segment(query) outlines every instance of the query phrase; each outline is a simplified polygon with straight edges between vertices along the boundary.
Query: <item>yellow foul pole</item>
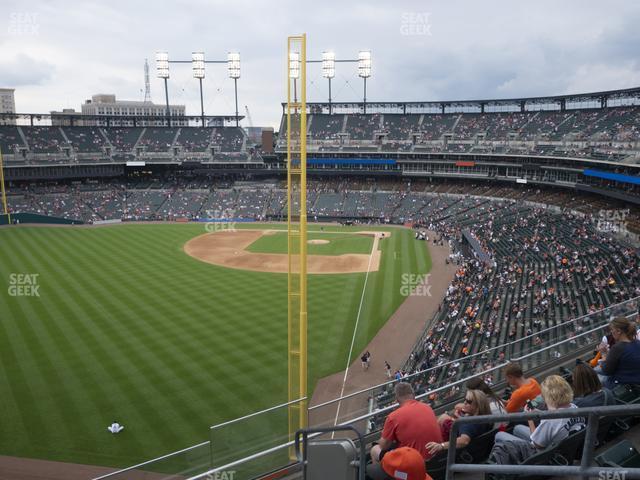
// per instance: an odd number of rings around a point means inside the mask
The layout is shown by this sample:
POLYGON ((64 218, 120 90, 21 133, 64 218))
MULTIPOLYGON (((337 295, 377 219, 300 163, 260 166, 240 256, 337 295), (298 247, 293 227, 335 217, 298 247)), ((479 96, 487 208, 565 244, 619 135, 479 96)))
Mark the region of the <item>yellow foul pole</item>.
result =
POLYGON ((288 416, 290 438, 293 439, 296 430, 307 427, 307 282, 307 221, 306 198, 306 35, 288 37, 287 48, 287 106, 286 110, 287 168, 288 294, 288 401, 290 402, 288 416))
POLYGON ((0 151, 0 183, 2 190, 2 198, 4 213, 7 217, 8 224, 11 224, 11 219, 7 203, 5 186, 4 173, 4 169, 3 158, 1 148, 0 151))

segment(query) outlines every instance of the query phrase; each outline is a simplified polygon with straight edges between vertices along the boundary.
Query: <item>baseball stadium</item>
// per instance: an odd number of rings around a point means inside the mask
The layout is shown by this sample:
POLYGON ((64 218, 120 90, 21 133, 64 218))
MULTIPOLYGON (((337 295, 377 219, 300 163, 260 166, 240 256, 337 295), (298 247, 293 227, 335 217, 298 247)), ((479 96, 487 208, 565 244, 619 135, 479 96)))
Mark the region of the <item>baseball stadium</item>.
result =
POLYGON ((124 114, 106 107, 87 112, 0 113, 0 166, 2 190, 0 225, 0 393, 0 480, 396 479, 640 478, 640 334, 637 330, 640 293, 640 87, 552 95, 472 100, 370 101, 366 91, 372 68, 370 50, 341 61, 328 51, 316 58, 306 50, 315 39, 302 34, 282 38, 281 92, 270 104, 280 118, 277 128, 246 127, 250 117, 238 114, 239 55, 224 60, 236 85, 234 115, 176 114, 169 103, 170 72, 186 62, 203 89, 205 56, 179 62, 158 51, 155 68, 167 98, 156 114, 132 108, 124 114), (365 91, 358 102, 331 99, 331 78, 348 63, 365 91), (317 101, 310 92, 313 67, 329 80, 329 101, 317 101))

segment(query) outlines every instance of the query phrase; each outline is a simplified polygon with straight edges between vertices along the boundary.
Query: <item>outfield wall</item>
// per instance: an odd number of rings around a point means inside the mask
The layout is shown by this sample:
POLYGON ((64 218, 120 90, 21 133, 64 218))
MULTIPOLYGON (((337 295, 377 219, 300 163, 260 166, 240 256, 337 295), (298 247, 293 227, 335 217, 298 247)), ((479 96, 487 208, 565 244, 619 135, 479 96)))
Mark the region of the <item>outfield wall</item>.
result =
MULTIPOLYGON (((28 213, 17 213, 15 214, 11 214, 11 224, 52 224, 75 225, 80 225, 85 223, 79 220, 74 220, 57 217, 28 213)), ((8 220, 7 215, 0 215, 0 225, 8 225, 8 220)))

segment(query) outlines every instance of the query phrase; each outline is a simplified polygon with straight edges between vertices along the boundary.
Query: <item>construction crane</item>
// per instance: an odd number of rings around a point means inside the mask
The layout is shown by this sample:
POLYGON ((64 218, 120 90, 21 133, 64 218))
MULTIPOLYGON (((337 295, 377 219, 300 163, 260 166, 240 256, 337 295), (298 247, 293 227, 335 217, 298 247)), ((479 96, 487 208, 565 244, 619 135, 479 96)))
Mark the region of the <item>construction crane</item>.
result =
POLYGON ((250 112, 248 108, 249 107, 245 105, 245 109, 249 125, 249 127, 253 127, 253 123, 250 112))

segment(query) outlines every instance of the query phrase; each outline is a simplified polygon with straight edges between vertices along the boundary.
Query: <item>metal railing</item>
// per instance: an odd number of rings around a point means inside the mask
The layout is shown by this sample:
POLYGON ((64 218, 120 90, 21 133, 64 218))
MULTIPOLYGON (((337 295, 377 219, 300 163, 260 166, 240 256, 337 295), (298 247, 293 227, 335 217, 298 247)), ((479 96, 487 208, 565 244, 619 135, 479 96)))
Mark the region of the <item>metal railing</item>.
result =
MULTIPOLYGON (((456 473, 462 473, 510 475, 537 475, 564 476, 577 475, 586 480, 590 477, 603 478, 617 478, 614 473, 620 474, 621 470, 617 468, 593 466, 594 460, 594 452, 599 421, 601 417, 622 415, 627 416, 640 414, 640 404, 636 405, 622 405, 603 407, 595 407, 577 408, 513 414, 503 414, 463 417, 453 422, 450 437, 455 439, 461 426, 467 424, 493 424, 503 422, 518 422, 532 420, 585 417, 588 419, 580 464, 579 466, 537 465, 462 464, 456 462, 456 448, 448 449, 446 480, 454 480, 456 473)), ((640 479, 640 468, 624 468, 625 478, 632 479, 640 479)))
POLYGON ((289 463, 290 459, 287 454, 292 452, 277 447, 294 439, 288 432, 289 416, 289 407, 295 405, 299 406, 306 403, 307 397, 295 400, 210 427, 209 431, 212 455, 211 468, 223 464, 232 464, 245 457, 254 456, 252 462, 246 462, 238 466, 236 473, 238 477, 249 478, 263 473, 277 466, 289 463))
POLYGON ((262 415, 266 413, 272 412, 277 410, 300 402, 307 399, 307 397, 303 397, 286 403, 281 404, 259 411, 234 419, 217 424, 210 427, 210 430, 214 430, 219 429, 223 427, 237 423, 262 415))
POLYGON ((171 453, 137 464, 133 466, 93 478, 92 480, 97 480, 112 479, 120 477, 124 477, 124 475, 130 473, 136 475, 136 478, 142 478, 142 473, 144 472, 144 468, 152 465, 156 465, 160 462, 173 459, 177 457, 202 448, 204 447, 209 449, 210 445, 210 441, 208 441, 171 453))

